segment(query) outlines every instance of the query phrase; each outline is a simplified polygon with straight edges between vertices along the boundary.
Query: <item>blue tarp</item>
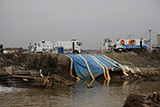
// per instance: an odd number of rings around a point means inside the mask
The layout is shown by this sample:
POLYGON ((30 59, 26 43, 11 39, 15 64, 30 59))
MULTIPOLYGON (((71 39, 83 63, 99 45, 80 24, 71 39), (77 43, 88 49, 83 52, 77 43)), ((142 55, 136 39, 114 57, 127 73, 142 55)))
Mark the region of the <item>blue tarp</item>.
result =
MULTIPOLYGON (((106 56, 105 55, 101 55, 100 54, 101 58, 105 59, 109 62, 114 64, 118 67, 121 67, 120 64, 112 60, 106 56)), ((116 66, 111 65, 112 66, 113 66, 114 69, 115 67, 116 66)))
POLYGON ((119 67, 119 66, 120 65, 115 62, 109 59, 103 55, 92 55, 82 54, 79 54, 75 55, 67 55, 70 56, 73 60, 74 68, 76 73, 79 78, 84 79, 90 79, 91 77, 91 76, 88 70, 85 60, 87 61, 89 68, 92 74, 95 78, 103 74, 104 73, 103 69, 104 71, 104 65, 107 66, 111 67, 109 68, 114 68, 119 67), (117 66, 115 66, 116 64, 117 66))

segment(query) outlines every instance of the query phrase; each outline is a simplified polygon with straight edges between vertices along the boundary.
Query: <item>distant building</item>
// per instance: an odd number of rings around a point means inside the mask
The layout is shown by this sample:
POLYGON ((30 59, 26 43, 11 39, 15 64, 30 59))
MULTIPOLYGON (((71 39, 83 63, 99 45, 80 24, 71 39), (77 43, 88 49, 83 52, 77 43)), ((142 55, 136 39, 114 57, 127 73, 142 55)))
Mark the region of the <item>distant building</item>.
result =
POLYGON ((157 44, 153 44, 152 47, 153 51, 155 49, 160 49, 160 34, 158 34, 157 37, 157 44))

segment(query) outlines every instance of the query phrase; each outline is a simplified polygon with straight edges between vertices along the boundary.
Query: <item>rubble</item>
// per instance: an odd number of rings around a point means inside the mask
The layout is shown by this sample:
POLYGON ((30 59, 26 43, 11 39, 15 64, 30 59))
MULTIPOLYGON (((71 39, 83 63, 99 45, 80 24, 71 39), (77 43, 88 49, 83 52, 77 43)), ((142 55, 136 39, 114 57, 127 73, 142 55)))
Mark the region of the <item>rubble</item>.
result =
POLYGON ((123 107, 160 107, 160 96, 159 92, 153 92, 148 98, 144 98, 147 97, 142 95, 136 94, 131 93, 129 96, 128 96, 126 101, 123 107))

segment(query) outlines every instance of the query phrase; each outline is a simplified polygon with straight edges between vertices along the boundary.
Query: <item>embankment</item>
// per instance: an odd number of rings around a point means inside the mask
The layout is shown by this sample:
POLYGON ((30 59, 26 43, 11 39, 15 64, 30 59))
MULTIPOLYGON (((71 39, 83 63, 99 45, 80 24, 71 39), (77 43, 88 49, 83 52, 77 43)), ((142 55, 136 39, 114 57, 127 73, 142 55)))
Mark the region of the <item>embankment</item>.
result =
MULTIPOLYGON (((7 82, 9 77, 10 80, 17 78, 21 80, 25 83, 29 83, 34 86, 51 87, 52 87, 56 84, 65 85, 72 85, 77 84, 74 82, 76 79, 70 76, 70 59, 63 54, 42 54, 22 53, 12 53, 10 54, 0 54, 0 79, 6 82, 7 82), (4 77, 6 77, 7 79, 5 81, 4 77)), ((133 69, 127 73, 130 75, 127 78, 133 78, 131 80, 133 81, 139 79, 145 78, 148 79, 148 77, 155 76, 159 76, 160 74, 160 64, 159 55, 152 53, 108 53, 104 55, 106 55, 118 62, 131 68, 133 69)), ((116 79, 117 81, 117 78, 122 79, 127 79, 123 76, 117 76, 116 79)), ((73 75, 75 75, 74 70, 73 71, 73 75)), ((115 74, 113 72, 112 76, 117 74, 115 74)), ((114 80, 114 79, 115 78, 111 79, 114 80)), ((2 81, 1 84, 3 83, 2 81)))
POLYGON ((0 78, 3 79, 4 82, 0 82, 3 84, 5 82, 6 84, 8 80, 16 79, 21 80, 26 83, 30 83, 32 85, 37 86, 48 87, 47 84, 50 84, 49 88, 50 87, 51 87, 55 84, 74 84, 72 81, 76 80, 75 79, 70 77, 69 73, 70 67, 70 59, 65 56, 66 55, 60 54, 39 54, 17 53, 13 53, 9 54, 0 54, 0 78))
POLYGON ((136 53, 132 52, 128 53, 110 53, 106 54, 106 55, 115 60, 123 65, 125 65, 129 67, 129 68, 133 68, 134 69, 138 68, 137 70, 139 69, 142 74, 150 75, 155 74, 159 74, 160 72, 160 51, 156 52, 154 51, 152 52, 146 52, 136 53))

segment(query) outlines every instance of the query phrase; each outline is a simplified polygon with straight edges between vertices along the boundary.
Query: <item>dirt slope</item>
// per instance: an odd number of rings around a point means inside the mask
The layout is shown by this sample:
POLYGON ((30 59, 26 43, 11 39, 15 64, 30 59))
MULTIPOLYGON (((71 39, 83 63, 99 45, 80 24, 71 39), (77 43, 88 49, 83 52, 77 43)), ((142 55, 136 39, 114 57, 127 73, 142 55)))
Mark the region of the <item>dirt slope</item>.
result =
POLYGON ((126 65, 130 67, 143 67, 147 68, 154 67, 159 68, 160 66, 160 60, 156 59, 157 58, 153 58, 150 56, 154 53, 138 53, 140 54, 131 52, 129 53, 107 53, 106 55, 118 62, 122 64, 122 65, 126 65))

